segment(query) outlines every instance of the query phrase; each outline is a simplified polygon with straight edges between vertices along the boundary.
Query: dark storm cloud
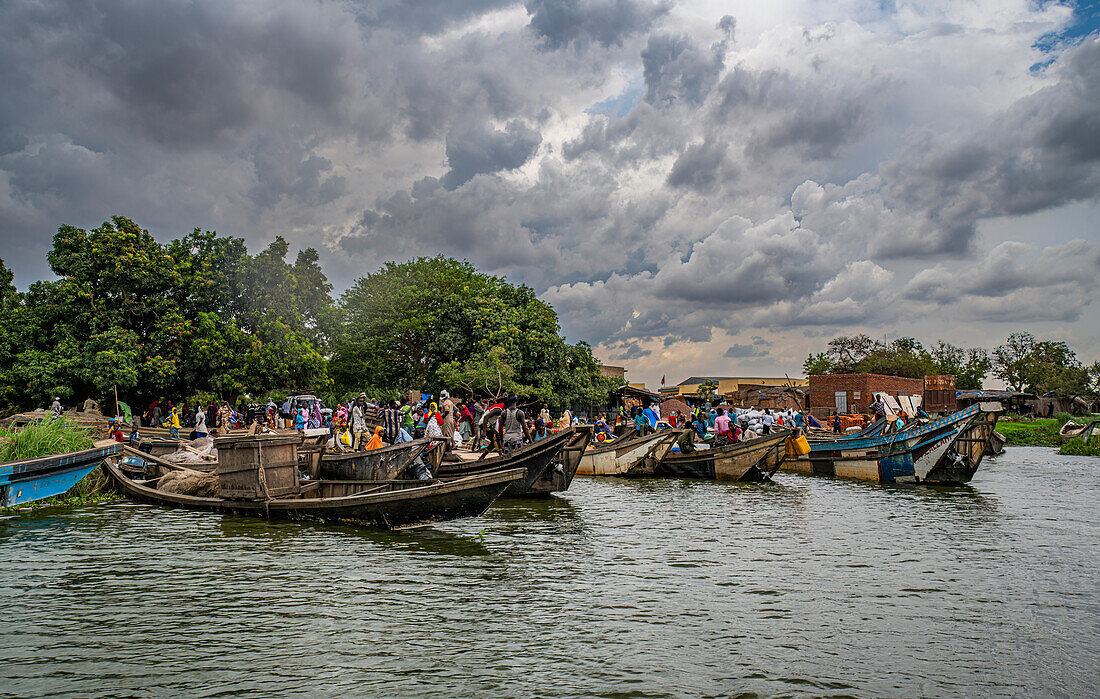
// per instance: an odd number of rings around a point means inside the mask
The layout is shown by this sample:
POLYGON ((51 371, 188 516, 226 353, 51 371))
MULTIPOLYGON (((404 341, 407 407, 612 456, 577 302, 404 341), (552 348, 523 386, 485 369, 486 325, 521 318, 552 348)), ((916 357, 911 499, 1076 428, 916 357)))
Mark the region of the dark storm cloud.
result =
POLYGON ((751 344, 733 344, 726 349, 722 356, 726 358, 755 358, 768 356, 770 352, 765 348, 751 344))
POLYGON ((626 38, 647 31, 655 21, 669 11, 671 5, 666 2, 652 2, 648 0, 526 0, 525 6, 531 18, 529 27, 548 49, 555 50, 571 45, 584 46, 591 42, 606 47, 621 45, 626 38))
POLYGON ((641 55, 646 89, 645 99, 652 105, 661 106, 683 101, 695 106, 701 103, 709 92, 723 67, 722 49, 725 45, 720 45, 708 50, 697 45, 686 36, 661 35, 652 35, 641 55))
POLYGON ((448 189, 454 189, 478 174, 491 173, 518 168, 532 157, 542 140, 540 133, 518 121, 511 121, 503 131, 488 128, 483 124, 455 129, 447 136, 446 153, 450 169, 443 177, 443 185, 448 189))
POLYGON ((612 346, 611 349, 613 353, 612 358, 619 361, 627 361, 634 360, 648 356, 652 354, 652 350, 640 346, 638 342, 634 341, 629 343, 623 342, 612 346))
POLYGON ((677 158, 670 171, 666 180, 669 186, 675 188, 688 188, 703 194, 712 191, 719 177, 729 180, 736 176, 736 168, 726 160, 726 143, 706 142, 690 146, 677 158))
POLYGON ((789 148, 806 158, 825 159, 836 155, 838 149, 858 138, 866 121, 868 108, 878 101, 872 96, 879 80, 845 90, 832 86, 828 90, 813 80, 796 77, 785 71, 770 69, 756 71, 739 66, 728 72, 715 89, 715 99, 710 116, 715 122, 725 124, 749 124, 752 135, 744 151, 758 161, 765 159, 774 151, 789 148))
POLYGON ((165 147, 182 148, 229 143, 258 122, 272 97, 292 100, 315 118, 334 120, 348 91, 345 79, 348 56, 354 37, 333 25, 331 13, 311 16, 285 7, 250 15, 231 4, 207 2, 185 3, 106 2, 94 5, 82 2, 46 2, 30 11, 26 4, 13 3, 5 13, 8 26, 21 28, 4 50, 6 63, 34 73, 39 82, 26 97, 42 97, 50 89, 65 90, 70 107, 79 107, 87 124, 71 123, 93 147, 110 134, 124 132, 130 139, 138 134, 165 147), (32 54, 45 57, 42 62, 30 58, 32 54))

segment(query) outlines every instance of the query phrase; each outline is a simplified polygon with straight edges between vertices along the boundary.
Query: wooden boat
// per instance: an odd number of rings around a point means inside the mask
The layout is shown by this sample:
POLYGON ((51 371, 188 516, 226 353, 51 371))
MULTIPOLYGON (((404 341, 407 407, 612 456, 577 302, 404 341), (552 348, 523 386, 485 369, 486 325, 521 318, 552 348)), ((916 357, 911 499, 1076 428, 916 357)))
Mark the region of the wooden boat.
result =
POLYGON ((985 456, 996 456, 1004 453, 1005 450, 1006 438, 1000 431, 993 430, 984 453, 985 456))
POLYGON ((504 497, 522 497, 543 496, 567 490, 579 465, 582 456, 591 438, 591 428, 585 426, 561 431, 549 437, 525 446, 506 455, 483 457, 480 453, 459 451, 451 452, 460 460, 441 462, 435 475, 441 478, 453 478, 491 472, 503 469, 522 468, 525 473, 524 479, 513 484, 503 493, 504 497))
POLYGON ((351 480, 396 480, 417 457, 423 458, 434 475, 444 450, 445 442, 423 438, 417 440, 366 451, 359 451, 344 453, 329 453, 321 456, 319 472, 316 477, 322 479, 351 480))
POLYGON ((302 486, 300 493, 264 500, 234 500, 217 497, 202 497, 164 492, 156 489, 157 479, 132 481, 110 460, 103 460, 103 468, 115 487, 129 498, 150 504, 258 517, 276 520, 299 520, 354 524, 389 529, 407 528, 481 515, 504 490, 525 475, 523 469, 506 469, 453 480, 341 481, 314 481, 302 486))
POLYGON ((1094 420, 1076 431, 1074 435, 1065 441, 1071 441, 1077 439, 1081 439, 1087 442, 1095 437, 1100 436, 1100 420, 1094 420))
POLYGON ((1067 442, 1082 435, 1086 429, 1087 425, 1079 423, 1073 420, 1069 420, 1059 429, 1059 439, 1063 442, 1067 442))
POLYGON ((646 436, 622 439, 588 448, 581 458, 576 474, 586 476, 603 476, 652 475, 656 467, 665 457, 681 435, 683 431, 673 430, 662 430, 646 436))
POLYGON ((954 484, 965 483, 971 480, 988 448, 1001 408, 1000 403, 979 403, 950 415, 923 423, 913 422, 900 431, 867 437, 858 436, 827 441, 810 440, 811 451, 808 455, 786 459, 782 466, 783 470, 807 474, 840 476, 883 482, 954 484))
POLYGON ((98 466, 105 458, 120 453, 123 444, 117 443, 86 450, 21 461, 8 462, 0 464, 0 506, 5 507, 26 503, 65 493, 98 466))
POLYGON ((785 441, 792 432, 780 429, 766 435, 733 444, 681 454, 668 454, 657 467, 654 475, 681 478, 697 478, 715 480, 753 482, 769 480, 783 461, 785 450, 785 441))

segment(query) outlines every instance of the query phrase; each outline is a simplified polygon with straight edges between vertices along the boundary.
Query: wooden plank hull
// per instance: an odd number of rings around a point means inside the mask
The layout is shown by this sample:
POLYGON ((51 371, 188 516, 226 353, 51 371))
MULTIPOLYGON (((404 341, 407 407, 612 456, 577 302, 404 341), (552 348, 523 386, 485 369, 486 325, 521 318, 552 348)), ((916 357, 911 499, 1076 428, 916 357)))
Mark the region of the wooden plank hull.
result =
POLYGON ((119 453, 122 448, 122 443, 115 443, 109 446, 18 462, 0 463, 0 506, 6 507, 32 502, 64 493, 95 469, 103 459, 119 453))
POLYGON ((576 431, 562 431, 550 437, 528 445, 509 454, 479 459, 471 454, 471 459, 455 462, 446 460, 440 464, 436 475, 442 478, 455 478, 497 471, 501 469, 522 468, 526 474, 524 479, 513 484, 504 492, 504 497, 530 497, 534 495, 545 495, 567 489, 575 472, 575 465, 572 473, 567 472, 566 465, 561 462, 559 456, 565 447, 573 442, 576 431), (552 466, 562 465, 562 472, 558 475, 545 473, 552 466))
POLYGON ((684 478, 693 478, 713 480, 752 482, 769 480, 783 461, 786 439, 791 433, 786 430, 777 430, 770 434, 734 444, 687 454, 668 454, 658 466, 655 475, 684 478))
MULTIPOLYGON (((325 480, 395 480, 417 456, 421 455, 433 446, 430 439, 424 438, 372 450, 343 453, 324 454, 320 459, 319 478, 325 480)), ((441 446, 435 446, 434 449, 441 450, 441 446)))
POLYGON ((590 428, 574 428, 572 435, 559 452, 557 456, 528 489, 522 496, 548 496, 555 492, 564 492, 569 488, 590 441, 592 432, 590 428))
POLYGON ((953 484, 965 483, 971 480, 990 444, 1000 409, 1000 404, 976 404, 964 410, 922 425, 915 425, 900 432, 863 437, 859 436, 829 441, 811 441, 811 453, 805 456, 787 459, 782 466, 783 470, 805 474, 834 476, 882 482, 953 484))
POLYGON ((263 501, 238 501, 161 492, 143 482, 130 481, 110 460, 103 462, 103 468, 117 489, 129 498, 150 504, 279 520, 297 520, 360 525, 388 529, 413 527, 481 515, 510 484, 524 476, 521 470, 505 470, 449 481, 393 481, 376 485, 362 481, 316 482, 316 490, 333 490, 333 497, 292 497, 263 501), (352 490, 359 490, 353 494, 338 494, 352 490))
POLYGON ((588 449, 581 458, 576 475, 595 476, 652 475, 659 463, 663 460, 678 438, 680 432, 668 430, 607 445, 588 449))

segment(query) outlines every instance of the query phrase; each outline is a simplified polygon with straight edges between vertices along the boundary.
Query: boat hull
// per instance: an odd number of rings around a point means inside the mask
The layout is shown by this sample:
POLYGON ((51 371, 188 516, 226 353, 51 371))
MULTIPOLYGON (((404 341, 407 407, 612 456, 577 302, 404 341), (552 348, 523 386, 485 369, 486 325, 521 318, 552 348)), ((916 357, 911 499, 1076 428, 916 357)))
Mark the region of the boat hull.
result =
POLYGON ((790 434, 787 430, 777 431, 771 434, 725 446, 686 454, 668 454, 656 469, 655 475, 682 478, 692 478, 727 481, 757 482, 769 480, 784 459, 785 441, 790 434))
POLYGON ((375 485, 362 481, 317 482, 314 488, 353 494, 314 498, 306 497, 256 501, 198 497, 158 491, 143 483, 131 481, 112 463, 104 460, 104 469, 118 490, 131 499, 149 504, 277 520, 311 521, 348 524, 388 529, 408 528, 481 515, 509 485, 523 476, 519 470, 507 470, 450 481, 392 481, 375 485))
POLYGON ((523 468, 526 477, 512 484, 504 493, 503 497, 522 497, 543 496, 566 490, 570 485, 579 462, 569 463, 571 459, 562 460, 561 455, 567 446, 574 445, 574 450, 569 454, 577 454, 575 448, 579 439, 586 446, 590 437, 590 431, 580 429, 560 432, 550 437, 528 445, 507 455, 460 461, 445 461, 439 464, 437 474, 441 478, 455 478, 491 472, 509 468, 523 468))
POLYGON ((426 438, 371 450, 352 452, 344 454, 325 454, 320 459, 318 478, 326 480, 389 480, 396 479, 416 457, 421 455, 433 446, 432 441, 426 438))
POLYGON ((607 476, 652 475, 675 443, 680 433, 671 431, 663 431, 613 444, 588 449, 581 459, 577 471, 577 475, 586 476, 607 476))

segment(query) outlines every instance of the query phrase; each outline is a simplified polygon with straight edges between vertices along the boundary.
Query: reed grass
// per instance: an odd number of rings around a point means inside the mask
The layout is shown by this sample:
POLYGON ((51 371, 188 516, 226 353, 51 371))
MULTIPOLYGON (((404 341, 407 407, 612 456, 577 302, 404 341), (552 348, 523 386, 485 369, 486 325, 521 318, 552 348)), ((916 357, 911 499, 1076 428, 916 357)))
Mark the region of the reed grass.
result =
POLYGON ((62 418, 57 419, 47 418, 40 423, 27 425, 17 429, 0 429, 0 462, 19 461, 41 457, 67 453, 92 448, 94 441, 89 430, 74 425, 62 418))

